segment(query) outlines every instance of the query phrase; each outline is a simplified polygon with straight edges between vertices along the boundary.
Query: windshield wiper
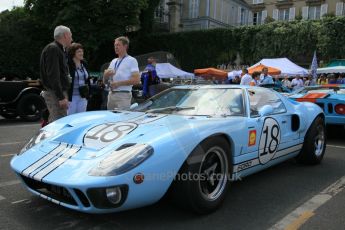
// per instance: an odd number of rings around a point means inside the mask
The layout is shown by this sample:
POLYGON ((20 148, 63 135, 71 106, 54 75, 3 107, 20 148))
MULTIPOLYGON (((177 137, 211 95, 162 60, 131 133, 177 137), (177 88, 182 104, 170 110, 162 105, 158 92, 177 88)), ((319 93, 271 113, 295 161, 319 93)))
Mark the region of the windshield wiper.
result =
POLYGON ((174 106, 171 106, 167 107, 159 108, 147 110, 146 113, 162 112, 163 111, 174 111, 189 110, 195 109, 195 107, 184 107, 174 106))

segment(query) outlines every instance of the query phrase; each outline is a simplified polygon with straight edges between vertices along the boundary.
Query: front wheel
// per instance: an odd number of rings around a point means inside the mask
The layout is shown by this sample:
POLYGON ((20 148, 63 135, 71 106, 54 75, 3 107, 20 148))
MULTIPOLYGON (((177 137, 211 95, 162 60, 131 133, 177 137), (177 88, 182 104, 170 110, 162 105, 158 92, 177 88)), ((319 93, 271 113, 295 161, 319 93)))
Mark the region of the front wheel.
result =
POLYGON ((172 194, 175 200, 180 206, 189 208, 199 214, 209 213, 217 209, 222 204, 225 197, 229 182, 229 176, 232 170, 232 167, 230 157, 230 147, 228 142, 223 138, 219 137, 215 137, 203 141, 191 154, 183 165, 175 180, 172 194))
POLYGON ((300 153, 296 158, 297 162, 305 164, 313 165, 321 163, 322 160, 325 152, 326 145, 326 141, 325 126, 324 119, 321 117, 317 117, 312 124, 306 134, 301 152, 300 153))

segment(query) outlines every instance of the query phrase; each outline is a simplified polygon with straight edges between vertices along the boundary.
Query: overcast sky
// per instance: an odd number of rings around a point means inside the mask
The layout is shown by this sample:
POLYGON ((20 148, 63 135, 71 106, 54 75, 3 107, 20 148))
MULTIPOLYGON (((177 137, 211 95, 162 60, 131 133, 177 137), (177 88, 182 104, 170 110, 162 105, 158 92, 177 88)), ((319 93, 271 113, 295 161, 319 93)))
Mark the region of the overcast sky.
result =
POLYGON ((23 6, 24 2, 24 0, 0 0, 0 12, 1 12, 7 9, 11 10, 13 7, 14 6, 23 6))

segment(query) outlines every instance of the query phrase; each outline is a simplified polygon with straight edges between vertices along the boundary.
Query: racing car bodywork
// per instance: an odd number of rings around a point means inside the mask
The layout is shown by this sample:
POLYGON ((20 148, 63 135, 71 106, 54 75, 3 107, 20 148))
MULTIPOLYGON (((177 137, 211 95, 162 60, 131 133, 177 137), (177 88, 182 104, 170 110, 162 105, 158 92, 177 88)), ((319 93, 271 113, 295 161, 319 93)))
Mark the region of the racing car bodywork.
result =
POLYGON ((310 102, 301 103, 293 101, 271 90, 259 87, 203 85, 173 87, 157 95, 129 111, 99 111, 74 114, 58 120, 41 129, 11 161, 11 166, 30 191, 48 200, 71 209, 91 213, 115 212, 148 205, 158 201, 169 191, 175 200, 199 213, 207 213, 215 210, 222 204, 230 182, 277 164, 291 158, 296 158, 298 162, 309 164, 318 164, 322 160, 326 144, 324 115, 320 107, 310 102))
POLYGON ((326 124, 341 125, 345 125, 345 84, 327 84, 325 85, 309 86, 290 95, 289 97, 297 101, 303 102, 304 101, 312 102, 318 105, 324 110, 325 116, 326 124))

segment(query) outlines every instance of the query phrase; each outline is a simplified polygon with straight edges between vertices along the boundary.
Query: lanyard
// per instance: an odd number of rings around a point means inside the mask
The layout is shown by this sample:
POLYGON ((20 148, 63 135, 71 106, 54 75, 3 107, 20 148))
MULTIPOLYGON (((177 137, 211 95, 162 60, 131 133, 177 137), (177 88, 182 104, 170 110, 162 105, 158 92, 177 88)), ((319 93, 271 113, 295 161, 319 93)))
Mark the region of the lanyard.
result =
POLYGON ((115 63, 114 69, 117 70, 122 62, 124 58, 125 59, 127 56, 126 54, 119 62, 119 58, 115 63))
MULTIPOLYGON (((84 70, 84 66, 82 64, 80 70, 82 72, 84 80, 85 83, 86 80, 86 75, 84 70)), ((75 69, 77 75, 78 81, 78 85, 80 85, 79 81, 80 77, 79 79, 79 72, 77 67, 76 70, 75 69)))

